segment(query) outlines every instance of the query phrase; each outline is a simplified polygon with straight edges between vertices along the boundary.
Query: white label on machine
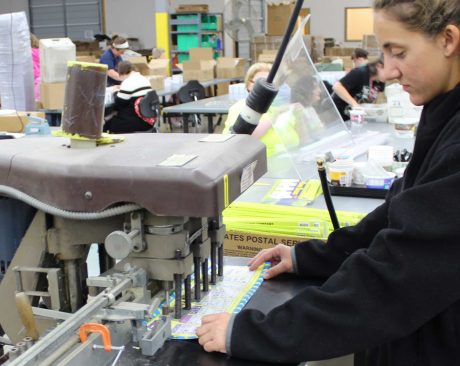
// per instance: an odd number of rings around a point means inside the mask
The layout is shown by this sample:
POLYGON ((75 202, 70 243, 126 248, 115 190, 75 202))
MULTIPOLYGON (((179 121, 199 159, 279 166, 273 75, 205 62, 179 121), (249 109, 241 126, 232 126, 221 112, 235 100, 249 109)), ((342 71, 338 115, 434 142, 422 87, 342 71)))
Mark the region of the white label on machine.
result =
POLYGON ((242 172, 241 181, 240 188, 241 186, 241 192, 243 192, 251 186, 254 182, 254 171, 258 161, 254 161, 245 167, 242 172))
POLYGON ((197 157, 197 155, 183 154, 174 154, 169 157, 157 165, 162 166, 182 166, 186 164, 197 157))

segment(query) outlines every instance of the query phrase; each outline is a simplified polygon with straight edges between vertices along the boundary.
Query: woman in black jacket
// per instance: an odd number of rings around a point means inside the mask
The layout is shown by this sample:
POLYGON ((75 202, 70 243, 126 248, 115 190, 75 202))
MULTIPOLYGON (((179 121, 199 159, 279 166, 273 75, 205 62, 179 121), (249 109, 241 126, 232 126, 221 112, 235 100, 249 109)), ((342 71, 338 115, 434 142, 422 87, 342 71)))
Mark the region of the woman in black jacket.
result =
POLYGON ((244 310, 235 316, 224 313, 205 316, 196 332, 205 350, 225 352, 237 357, 274 362, 295 362, 330 358, 352 353, 361 353, 362 364, 370 366, 460 365, 460 58, 460 2, 456 0, 374 0, 376 34, 385 58, 384 72, 387 79, 398 79, 415 105, 424 105, 415 143, 413 156, 403 178, 394 183, 384 203, 355 226, 336 230, 329 237, 326 244, 316 240, 307 241, 292 248, 281 245, 260 252, 249 264, 252 270, 265 261, 272 261, 272 266, 266 273, 267 280, 283 272, 295 272, 300 276, 321 278, 325 280, 322 286, 305 288, 299 295, 265 315, 257 310, 244 310))

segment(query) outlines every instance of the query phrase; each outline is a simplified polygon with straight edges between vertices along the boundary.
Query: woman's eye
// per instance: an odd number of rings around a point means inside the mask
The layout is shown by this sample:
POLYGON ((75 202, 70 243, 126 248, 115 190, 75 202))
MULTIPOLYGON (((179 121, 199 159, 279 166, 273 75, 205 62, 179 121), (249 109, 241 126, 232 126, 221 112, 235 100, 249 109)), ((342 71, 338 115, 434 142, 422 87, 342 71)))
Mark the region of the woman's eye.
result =
POLYGON ((405 54, 405 52, 403 51, 399 52, 396 52, 392 54, 392 57, 400 59, 404 58, 405 54))

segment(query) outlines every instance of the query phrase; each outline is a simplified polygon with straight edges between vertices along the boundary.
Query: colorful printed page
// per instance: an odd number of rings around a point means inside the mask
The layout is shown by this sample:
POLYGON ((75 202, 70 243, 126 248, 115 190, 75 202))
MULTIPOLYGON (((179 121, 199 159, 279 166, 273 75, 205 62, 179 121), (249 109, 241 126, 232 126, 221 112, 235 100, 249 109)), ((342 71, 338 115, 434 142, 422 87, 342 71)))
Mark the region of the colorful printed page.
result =
MULTIPOLYGON (((202 298, 199 302, 193 301, 191 309, 179 319, 172 319, 172 339, 193 339, 197 338, 195 332, 197 327, 201 326, 201 319, 204 315, 223 312, 238 313, 250 299, 260 285, 263 281, 263 274, 269 266, 268 263, 261 266, 255 271, 249 271, 248 266, 235 266, 225 265, 223 278, 214 285, 210 285, 209 292, 202 292, 202 298)), ((164 305, 164 301, 154 313, 152 319, 147 325, 149 328, 153 328, 161 313, 161 309, 164 305)), ((175 294, 172 292, 169 306, 174 307, 175 301, 175 294)))
POLYGON ((266 196, 263 198, 262 203, 269 204, 304 207, 312 203, 318 196, 322 194, 321 184, 319 180, 313 179, 306 181, 301 181, 297 179, 277 179, 274 184, 266 196))

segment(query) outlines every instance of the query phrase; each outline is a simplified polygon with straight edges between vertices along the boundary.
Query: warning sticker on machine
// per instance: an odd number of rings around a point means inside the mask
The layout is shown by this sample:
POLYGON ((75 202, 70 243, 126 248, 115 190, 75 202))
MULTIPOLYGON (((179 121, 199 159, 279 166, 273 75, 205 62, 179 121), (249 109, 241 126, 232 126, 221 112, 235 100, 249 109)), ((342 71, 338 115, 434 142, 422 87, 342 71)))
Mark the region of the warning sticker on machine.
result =
POLYGON ((241 178, 241 182, 240 186, 241 192, 243 192, 251 186, 254 182, 254 171, 257 164, 257 160, 248 165, 244 168, 243 169, 241 178))

